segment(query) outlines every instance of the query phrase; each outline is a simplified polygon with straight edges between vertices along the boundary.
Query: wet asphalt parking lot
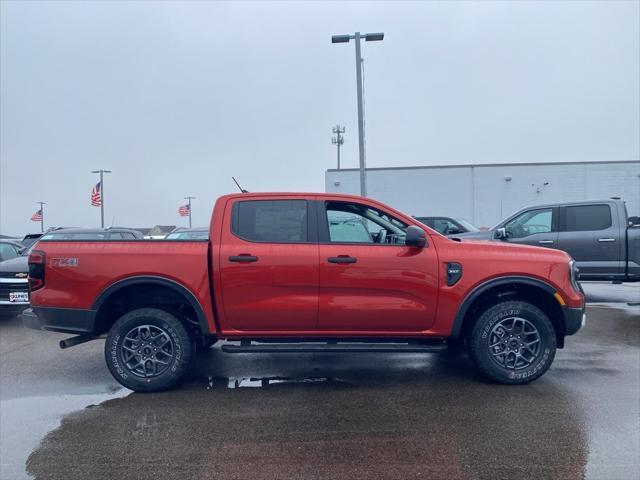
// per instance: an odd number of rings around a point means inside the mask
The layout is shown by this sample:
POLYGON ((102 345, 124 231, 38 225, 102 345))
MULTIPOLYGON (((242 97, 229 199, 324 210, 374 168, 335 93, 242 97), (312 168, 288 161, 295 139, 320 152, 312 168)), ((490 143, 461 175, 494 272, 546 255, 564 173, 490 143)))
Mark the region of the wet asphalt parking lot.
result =
POLYGON ((223 354, 218 347, 198 356, 186 383, 171 392, 138 395, 120 387, 110 376, 103 360, 103 340, 61 351, 56 344, 64 335, 23 329, 18 319, 0 320, 0 478, 75 479, 208 479, 316 479, 359 478, 494 479, 499 478, 640 479, 640 306, 640 285, 584 284, 590 302, 587 327, 568 341, 545 376, 528 386, 493 385, 477 375, 465 355, 397 354, 223 354))

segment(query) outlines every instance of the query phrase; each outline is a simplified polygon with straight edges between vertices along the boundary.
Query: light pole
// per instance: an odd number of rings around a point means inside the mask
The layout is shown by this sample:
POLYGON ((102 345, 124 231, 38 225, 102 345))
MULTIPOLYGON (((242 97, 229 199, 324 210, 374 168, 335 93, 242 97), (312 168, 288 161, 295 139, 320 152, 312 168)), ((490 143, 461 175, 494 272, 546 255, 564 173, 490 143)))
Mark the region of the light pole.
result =
POLYGON ((101 218, 101 228, 105 229, 104 228, 104 205, 105 201, 104 188, 104 183, 103 174, 112 172, 108 170, 99 169, 101 170, 92 171, 92 173, 100 173, 100 196, 101 218))
POLYGON ((341 127, 338 123, 332 130, 336 135, 332 137, 332 144, 335 144, 337 147, 337 169, 340 170, 340 149, 344 142, 344 138, 342 134, 346 133, 345 132, 345 127, 341 127))
POLYGON ((44 207, 42 206, 46 203, 41 201, 39 202, 35 202, 40 205, 40 216, 41 232, 44 232, 44 207))
POLYGON ((185 196, 187 197, 183 197, 188 200, 188 204, 189 220, 189 228, 192 228, 192 211, 191 200, 197 198, 193 196, 185 196))
POLYGON ((367 192, 366 187, 366 171, 365 162, 364 139, 364 128, 363 105, 362 93, 363 89, 362 80, 362 73, 361 40, 363 38, 367 41, 381 41, 384 37, 384 33, 368 33, 362 34, 356 31, 354 35, 332 35, 332 43, 348 43, 351 39, 355 40, 356 69, 357 89, 358 126, 359 134, 359 157, 360 179, 360 192, 362 196, 366 196, 367 192))

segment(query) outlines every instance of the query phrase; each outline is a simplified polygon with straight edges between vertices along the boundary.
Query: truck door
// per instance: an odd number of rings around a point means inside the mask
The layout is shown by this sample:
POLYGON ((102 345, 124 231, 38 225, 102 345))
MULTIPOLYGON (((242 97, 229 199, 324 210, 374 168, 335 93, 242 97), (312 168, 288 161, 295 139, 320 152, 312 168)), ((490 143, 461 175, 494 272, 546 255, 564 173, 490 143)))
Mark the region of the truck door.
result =
POLYGON ((505 225, 507 236, 506 242, 515 243, 552 248, 558 248, 558 219, 558 207, 545 207, 526 210, 510 220, 505 225))
POLYGON ((624 271, 622 250, 624 239, 620 234, 618 222, 614 221, 610 205, 606 204, 589 204, 561 207, 561 230, 559 234, 559 248, 570 254, 574 259, 580 271, 581 277, 623 275, 624 271))
POLYGON ((318 301, 318 262, 317 223, 314 209, 310 213, 309 205, 314 203, 298 197, 270 197, 264 200, 254 197, 246 200, 234 199, 226 206, 221 237, 219 279, 221 287, 224 316, 222 329, 229 331, 273 332, 279 330, 293 331, 314 329, 317 323, 318 301))
POLYGON ((421 249, 404 246, 404 230, 407 224, 382 211, 363 202, 318 201, 320 252, 320 276, 319 329, 329 331, 352 332, 414 332, 428 329, 434 320, 438 290, 438 260, 433 244, 421 249))

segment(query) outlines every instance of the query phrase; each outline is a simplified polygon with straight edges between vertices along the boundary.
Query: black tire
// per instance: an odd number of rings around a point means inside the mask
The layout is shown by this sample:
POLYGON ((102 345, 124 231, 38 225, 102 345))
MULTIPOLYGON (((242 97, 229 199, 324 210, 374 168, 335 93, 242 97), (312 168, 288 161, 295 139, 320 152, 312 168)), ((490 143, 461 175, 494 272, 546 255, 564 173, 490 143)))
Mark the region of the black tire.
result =
POLYGON ((544 374, 553 362, 556 350, 556 336, 554 327, 544 312, 532 304, 520 301, 507 301, 495 305, 489 308, 482 314, 473 327, 469 340, 469 354, 472 360, 484 375, 497 382, 504 384, 522 384, 531 382, 544 374))
POLYGON ((127 313, 117 320, 110 330, 105 343, 105 357, 108 368, 116 380, 124 386, 137 392, 153 392, 169 389, 181 381, 191 360, 193 352, 192 341, 184 325, 173 315, 163 310, 152 308, 141 308, 127 313))

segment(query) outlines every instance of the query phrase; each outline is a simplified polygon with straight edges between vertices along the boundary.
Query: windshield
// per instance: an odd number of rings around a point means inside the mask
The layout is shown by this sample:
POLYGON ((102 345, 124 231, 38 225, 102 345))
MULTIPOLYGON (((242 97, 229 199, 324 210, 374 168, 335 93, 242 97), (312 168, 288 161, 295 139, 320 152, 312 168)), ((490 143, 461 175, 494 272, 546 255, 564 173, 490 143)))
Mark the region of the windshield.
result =
POLYGON ((479 228, 478 228, 466 220, 460 218, 456 218, 455 220, 470 232, 475 232, 480 231, 479 228))
POLYGON ((174 232, 167 235, 164 239, 171 240, 200 240, 204 239, 204 240, 208 239, 208 230, 203 230, 201 231, 188 231, 174 232))
POLYGON ((61 232, 53 232, 45 234, 42 238, 42 240, 100 240, 105 239, 106 234, 101 232, 91 233, 83 233, 61 232))

